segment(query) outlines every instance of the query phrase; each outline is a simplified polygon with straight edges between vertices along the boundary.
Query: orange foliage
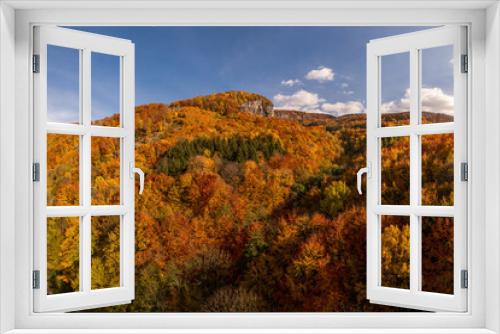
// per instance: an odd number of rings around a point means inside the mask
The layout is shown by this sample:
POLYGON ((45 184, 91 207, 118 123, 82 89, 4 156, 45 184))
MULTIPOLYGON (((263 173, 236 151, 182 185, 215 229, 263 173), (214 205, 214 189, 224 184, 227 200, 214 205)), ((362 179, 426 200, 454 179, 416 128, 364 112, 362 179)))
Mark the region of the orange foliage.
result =
MULTIPOLYGON (((251 111, 251 106, 270 107, 270 101, 258 95, 244 92, 229 92, 175 102, 169 105, 153 104, 136 107, 136 165, 146 172, 145 194, 136 197, 136 298, 131 304, 108 308, 103 311, 166 312, 230 311, 386 311, 395 309, 370 304, 366 299, 366 216, 363 199, 355 193, 355 172, 365 164, 365 115, 355 115, 333 118, 323 115, 302 117, 298 112, 283 111, 267 117, 251 111), (247 145, 235 151, 255 158, 242 161, 231 159, 212 144, 218 140, 230 139, 238 136, 246 140, 226 142, 247 145), (174 147, 188 162, 170 175, 159 168, 160 161, 170 152, 168 163, 175 161, 174 147), (206 139, 203 148, 183 153, 200 138, 206 139), (270 145, 256 146, 255 138, 264 138, 270 145), (262 152, 258 151, 277 146, 284 148, 262 152), (182 139, 187 144, 177 145, 182 139)), ((48 195, 50 206, 78 202, 78 145, 73 138, 49 137, 49 181, 48 195)), ((50 228, 49 253, 50 282, 54 293, 77 289, 78 277, 70 274, 78 267, 78 254, 74 253, 77 229, 66 223, 57 228, 50 228)), ((97 201, 115 202, 117 197, 117 147, 112 139, 105 138, 99 141, 92 141, 94 186, 93 195, 97 201)), ((438 159, 435 168, 424 153, 424 170, 430 174, 426 179, 425 198, 443 204, 452 198, 452 179, 443 178, 453 159, 449 149, 453 138, 436 139, 430 135, 426 142, 438 159)), ((403 143, 394 141, 383 148, 384 162, 383 188, 390 201, 399 202, 408 200, 402 189, 407 176, 407 152, 403 143)), ((438 227, 428 227, 428 241, 424 241, 429 257, 424 263, 429 272, 424 285, 430 289, 444 291, 453 279, 444 273, 449 269, 449 261, 443 265, 433 260, 440 252, 449 251, 451 244, 435 242, 453 226, 447 221, 438 227)), ((384 244, 388 246, 382 264, 397 278, 387 284, 395 284, 408 273, 402 264, 406 259, 407 230, 395 223, 384 229, 384 244)), ((116 275, 115 232, 99 223, 93 242, 108 254, 95 250, 95 256, 100 257, 95 279, 99 287, 116 283, 104 277, 108 274, 116 275)), ((117 124, 118 118, 114 116, 97 122, 100 126, 117 124)), ((396 122, 399 115, 391 115, 392 122, 396 122)))

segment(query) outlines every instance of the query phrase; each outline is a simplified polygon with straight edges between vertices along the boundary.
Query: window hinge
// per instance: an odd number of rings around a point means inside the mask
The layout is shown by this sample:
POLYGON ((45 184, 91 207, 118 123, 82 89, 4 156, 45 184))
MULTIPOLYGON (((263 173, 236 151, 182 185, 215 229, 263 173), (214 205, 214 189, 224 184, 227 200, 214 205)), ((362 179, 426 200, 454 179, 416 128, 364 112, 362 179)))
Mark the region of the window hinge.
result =
POLYGON ((39 182, 40 180, 40 164, 38 163, 33 163, 32 172, 33 181, 35 182, 39 182))
POLYGON ((39 73, 40 71, 40 56, 36 54, 33 55, 32 63, 33 73, 39 73))
POLYGON ((468 181, 468 173, 469 175, 468 168, 468 163, 464 162, 462 163, 461 164, 461 181, 468 181))
POLYGON ((467 289, 468 287, 468 270, 462 270, 461 273, 461 288, 463 289, 467 289))
POLYGON ((33 274, 32 281, 32 285, 33 289, 40 289, 40 271, 38 270, 34 270, 32 276, 33 274))
POLYGON ((468 73, 468 55, 464 54, 462 55, 461 56, 461 72, 464 73, 468 73))

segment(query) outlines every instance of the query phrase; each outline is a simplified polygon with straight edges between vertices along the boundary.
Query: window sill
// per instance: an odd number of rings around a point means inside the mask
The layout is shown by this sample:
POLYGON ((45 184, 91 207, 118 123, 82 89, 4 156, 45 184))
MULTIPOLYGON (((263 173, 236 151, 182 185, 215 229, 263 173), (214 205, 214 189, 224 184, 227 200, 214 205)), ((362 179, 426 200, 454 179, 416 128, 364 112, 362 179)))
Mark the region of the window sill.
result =
POLYGON ((130 330, 108 329, 88 329, 84 330, 76 329, 28 329, 12 330, 5 333, 6 334, 93 334, 186 334, 278 334, 369 334, 406 334, 463 334, 495 334, 495 332, 484 328, 458 329, 365 329, 355 329, 350 329, 140 329, 130 330))

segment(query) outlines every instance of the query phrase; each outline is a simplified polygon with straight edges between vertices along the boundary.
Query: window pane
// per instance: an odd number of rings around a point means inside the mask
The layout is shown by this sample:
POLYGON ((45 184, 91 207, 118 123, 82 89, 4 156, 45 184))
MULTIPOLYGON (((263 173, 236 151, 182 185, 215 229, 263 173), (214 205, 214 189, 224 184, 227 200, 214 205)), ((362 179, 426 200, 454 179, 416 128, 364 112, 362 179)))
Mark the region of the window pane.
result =
POLYGON ((453 245, 454 241, 454 225, 453 218, 443 217, 421 217, 422 233, 422 290, 425 291, 449 294, 453 294, 454 282, 453 278, 454 274, 454 249, 453 245))
POLYGON ((120 216, 99 216, 91 218, 92 242, 91 271, 91 288, 95 289, 115 287, 120 287, 120 216))
POLYGON ((454 107, 454 101, 453 92, 454 84, 453 61, 453 45, 444 46, 426 49, 421 50, 422 84, 420 94, 422 118, 422 124, 431 123, 448 122, 453 121, 454 107))
POLYGON ((410 181, 409 182, 410 170, 409 137, 389 137, 387 138, 381 138, 381 196, 382 204, 389 205, 409 205, 409 201, 410 181))
POLYGON ((76 123, 80 122, 80 50, 50 45, 47 45, 47 121, 53 122, 76 123))
POLYGON ((98 137, 92 137, 91 143, 92 167, 92 205, 105 205, 120 204, 120 138, 98 137))
POLYGON ((435 135, 426 135, 421 137, 422 167, 422 205, 436 205, 453 206, 454 200, 454 138, 453 134, 439 134, 435 135))
POLYGON ((47 290, 48 294, 57 294, 61 293, 74 292, 79 290, 79 227, 80 217, 60 217, 56 218, 47 218, 47 290))
POLYGON ((410 218, 407 216, 381 216, 381 231, 382 239, 381 243, 382 247, 381 252, 382 260, 381 258, 382 267, 381 272, 382 286, 398 288, 409 289, 410 263, 410 218))
POLYGON ((409 52, 382 56, 380 62, 381 69, 380 71, 381 75, 380 110, 381 124, 385 127, 389 126, 406 125, 410 123, 409 115, 410 107, 410 59, 409 52))
POLYGON ((73 135, 47 134, 47 206, 56 206, 79 205, 79 136, 73 135))
POLYGON ((93 52, 91 61, 92 67, 92 94, 91 98, 92 110, 91 114, 93 124, 109 126, 120 126, 120 57, 93 52))

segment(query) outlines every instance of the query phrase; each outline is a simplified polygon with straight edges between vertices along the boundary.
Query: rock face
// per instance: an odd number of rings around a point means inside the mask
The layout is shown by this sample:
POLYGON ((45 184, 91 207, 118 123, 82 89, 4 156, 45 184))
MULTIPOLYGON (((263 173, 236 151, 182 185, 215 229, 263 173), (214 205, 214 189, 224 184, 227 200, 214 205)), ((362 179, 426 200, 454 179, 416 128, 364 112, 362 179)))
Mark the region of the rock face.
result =
POLYGON ((303 124, 307 123, 316 122, 326 122, 330 121, 336 117, 328 114, 318 113, 312 113, 295 110, 279 109, 274 109, 274 117, 282 119, 295 120, 303 123, 303 124))
POLYGON ((244 103, 240 106, 240 111, 245 112, 253 113, 254 114, 269 117, 274 117, 274 110, 273 105, 270 105, 264 101, 259 99, 256 100, 248 101, 244 103))

